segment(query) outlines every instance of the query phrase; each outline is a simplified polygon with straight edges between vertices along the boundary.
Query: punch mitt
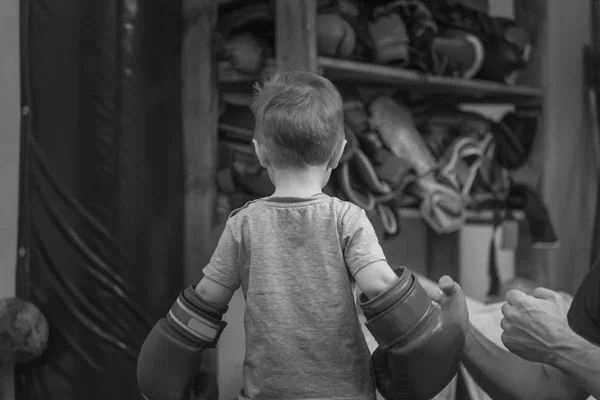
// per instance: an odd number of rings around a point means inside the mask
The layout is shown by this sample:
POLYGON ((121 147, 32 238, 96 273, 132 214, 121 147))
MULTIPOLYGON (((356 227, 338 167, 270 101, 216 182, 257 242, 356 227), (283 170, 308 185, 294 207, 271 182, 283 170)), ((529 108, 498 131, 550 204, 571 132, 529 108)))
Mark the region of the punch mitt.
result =
POLYGON ((338 14, 319 14, 317 17, 317 42, 319 55, 328 57, 345 58, 349 58, 354 52, 356 45, 356 35, 351 25, 338 14))
POLYGON ((409 60, 410 48, 410 43, 406 25, 398 13, 378 13, 368 25, 368 29, 373 40, 374 48, 374 62, 380 64, 391 64, 399 66, 403 66, 407 64, 409 60))
POLYGON ((441 309, 438 305, 434 304, 413 274, 406 267, 396 271, 399 278, 396 284, 385 292, 369 300, 363 294, 358 301, 367 320, 366 326, 379 345, 372 357, 377 388, 386 400, 406 399, 417 400, 431 399, 449 384, 458 371, 465 340, 464 333, 460 321, 461 316, 441 309))
POLYGON ((270 48, 257 36, 250 32, 242 32, 227 39, 224 44, 224 51, 223 58, 231 62, 232 66, 241 73, 246 74, 257 74, 265 67, 266 59, 271 56, 270 48))
POLYGON ((261 71, 265 64, 267 58, 272 56, 274 51, 274 40, 272 39, 275 25, 272 11, 268 3, 256 3, 241 7, 226 13, 220 17, 216 29, 217 47, 219 58, 230 61, 234 69, 245 74, 255 74, 261 71))
POLYGON ((411 169, 410 163, 406 160, 398 157, 388 150, 383 144, 377 133, 369 128, 369 117, 363 103, 355 96, 346 96, 344 103, 344 116, 346 123, 355 134, 359 141, 361 149, 371 162, 375 172, 379 179, 387 184, 394 190, 404 185, 407 175, 411 169))

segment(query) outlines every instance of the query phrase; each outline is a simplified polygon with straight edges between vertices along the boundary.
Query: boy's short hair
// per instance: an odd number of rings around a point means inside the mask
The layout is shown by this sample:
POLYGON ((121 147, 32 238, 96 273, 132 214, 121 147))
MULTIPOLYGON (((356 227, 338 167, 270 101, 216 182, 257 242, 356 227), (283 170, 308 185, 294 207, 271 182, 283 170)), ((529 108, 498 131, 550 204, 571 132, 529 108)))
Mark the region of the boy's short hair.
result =
POLYGON ((292 72, 283 74, 276 74, 262 82, 255 85, 255 96, 251 108, 255 116, 255 139, 265 148, 271 164, 277 168, 305 168, 309 166, 323 165, 329 162, 335 150, 344 139, 343 104, 341 95, 329 80, 313 73, 305 72, 292 72))

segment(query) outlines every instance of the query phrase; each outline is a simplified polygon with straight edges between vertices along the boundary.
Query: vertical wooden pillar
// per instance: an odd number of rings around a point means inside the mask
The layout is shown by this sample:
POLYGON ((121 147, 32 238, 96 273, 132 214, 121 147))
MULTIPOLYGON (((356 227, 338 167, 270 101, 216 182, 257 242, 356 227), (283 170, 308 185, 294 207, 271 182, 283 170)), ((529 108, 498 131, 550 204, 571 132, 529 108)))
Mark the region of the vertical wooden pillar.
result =
MULTIPOLYGON (((520 74, 516 84, 543 87, 547 93, 547 36, 547 0, 514 0, 514 10, 516 22, 527 30, 530 35, 532 44, 532 51, 527 69, 520 74)), ((546 94, 543 99, 545 103, 534 108, 516 110, 520 112, 539 112, 538 127, 532 152, 528 161, 522 168, 514 173, 515 180, 529 185, 541 193, 543 198, 548 198, 544 194, 547 188, 548 177, 543 175, 546 168, 545 150, 546 144, 550 138, 544 130, 546 94)), ((516 251, 515 264, 515 271, 517 275, 529 278, 541 285, 548 285, 548 268, 549 250, 537 250, 533 248, 525 223, 522 222, 519 246, 516 251)))
POLYGON ((216 200, 216 175, 218 103, 216 58, 212 47, 218 12, 216 0, 183 0, 184 27, 182 53, 182 76, 183 86, 182 91, 185 189, 184 212, 184 274, 185 284, 197 283, 202 275, 201 270, 209 260, 214 248, 214 243, 211 239, 216 200))
POLYGON ((317 7, 316 0, 276 0, 276 53, 277 69, 281 72, 297 71, 300 70, 318 73, 317 41, 316 32, 316 23, 317 7))

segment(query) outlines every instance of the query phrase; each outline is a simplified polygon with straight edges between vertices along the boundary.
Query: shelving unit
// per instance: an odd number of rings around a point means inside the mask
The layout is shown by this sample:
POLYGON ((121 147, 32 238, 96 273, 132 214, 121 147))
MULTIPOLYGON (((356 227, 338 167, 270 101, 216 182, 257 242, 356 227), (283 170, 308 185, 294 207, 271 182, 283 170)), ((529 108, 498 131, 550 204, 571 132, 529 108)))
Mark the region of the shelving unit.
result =
MULTIPOLYGON (((514 0, 517 23, 529 30, 533 43, 533 49, 528 70, 523 72, 517 85, 511 86, 491 82, 431 76, 410 70, 317 56, 316 18, 317 0, 275 0, 276 58, 268 60, 266 68, 258 76, 239 74, 228 62, 217 63, 211 50, 218 8, 246 5, 251 0, 184 0, 188 28, 185 32, 183 78, 185 88, 184 103, 184 134, 189 145, 186 161, 190 191, 186 196, 186 221, 189 225, 186 230, 187 278, 193 282, 197 276, 197 266, 206 263, 212 251, 197 244, 201 235, 211 233, 213 218, 209 210, 213 209, 216 196, 215 182, 218 105, 217 81, 223 85, 247 85, 277 69, 282 71, 303 70, 319 73, 335 82, 349 82, 377 87, 396 87, 408 90, 411 94, 434 95, 439 99, 465 103, 512 104, 516 107, 543 107, 544 99, 542 68, 545 50, 545 31, 546 9, 545 0, 514 0), (193 157, 203 161, 192 161, 193 157)), ((458 233, 438 235, 430 230, 427 236, 429 275, 433 280, 446 273, 456 277, 458 273, 458 233)), ((544 140, 538 137, 530 163, 524 168, 535 176, 539 176, 544 140)), ((469 214, 469 221, 484 223, 491 220, 491 212, 474 212, 469 214)), ((405 208, 400 214, 406 218, 419 218, 418 210, 405 208)), ((516 213, 516 219, 523 219, 522 213, 516 213)))
MULTIPOLYGON (((449 96, 458 102, 481 103, 505 103, 536 106, 540 104, 543 99, 543 92, 541 88, 521 85, 513 86, 498 83, 479 80, 467 80, 455 78, 428 75, 412 70, 338 59, 326 57, 318 57, 318 73, 338 83, 350 82, 358 84, 382 87, 395 87, 419 93, 440 96, 449 96)), ((257 76, 238 73, 228 62, 220 62, 219 67, 219 82, 226 84, 252 82, 269 75, 277 68, 275 59, 269 59, 265 69, 257 76)))

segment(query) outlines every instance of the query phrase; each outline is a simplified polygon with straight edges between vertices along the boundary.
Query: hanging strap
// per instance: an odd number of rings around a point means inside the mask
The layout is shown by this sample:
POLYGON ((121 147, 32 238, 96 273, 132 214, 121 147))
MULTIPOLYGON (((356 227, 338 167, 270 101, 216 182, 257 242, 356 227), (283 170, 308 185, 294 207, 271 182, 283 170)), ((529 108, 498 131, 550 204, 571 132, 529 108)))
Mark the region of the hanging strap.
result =
POLYGON ((489 247, 488 266, 488 271, 490 280, 490 284, 488 292, 488 296, 498 296, 500 291, 501 284, 499 275, 497 254, 498 252, 496 240, 496 234, 506 216, 506 207, 500 207, 498 200, 495 204, 493 212, 492 233, 489 247))

